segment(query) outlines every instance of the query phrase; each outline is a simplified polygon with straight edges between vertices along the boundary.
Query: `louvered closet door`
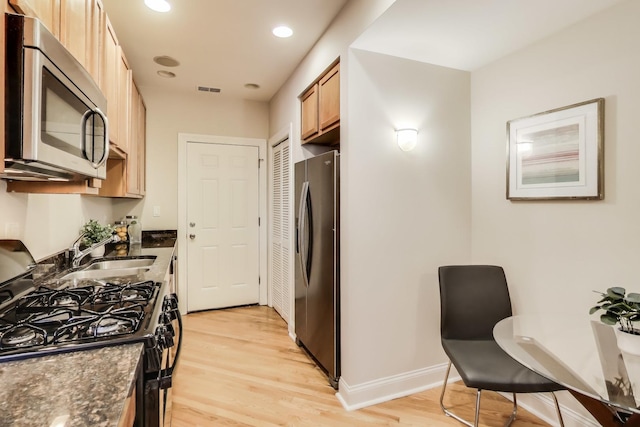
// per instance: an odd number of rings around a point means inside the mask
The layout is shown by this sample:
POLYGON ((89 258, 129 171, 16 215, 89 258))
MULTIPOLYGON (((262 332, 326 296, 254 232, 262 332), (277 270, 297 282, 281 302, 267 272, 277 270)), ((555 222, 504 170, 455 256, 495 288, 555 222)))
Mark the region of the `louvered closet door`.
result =
POLYGON ((292 284, 291 271, 291 236, 290 223, 291 202, 290 180, 291 176, 289 140, 285 140, 273 149, 272 180, 272 211, 270 216, 272 220, 271 229, 271 242, 272 302, 273 306, 288 324, 291 312, 291 288, 292 284))

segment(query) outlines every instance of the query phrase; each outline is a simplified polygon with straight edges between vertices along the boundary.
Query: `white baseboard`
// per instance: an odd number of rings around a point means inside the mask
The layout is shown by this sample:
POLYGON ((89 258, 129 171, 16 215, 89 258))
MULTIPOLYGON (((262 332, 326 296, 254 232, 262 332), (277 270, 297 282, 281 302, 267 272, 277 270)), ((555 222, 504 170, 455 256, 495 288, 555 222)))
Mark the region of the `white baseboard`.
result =
MULTIPOLYGON (((349 386, 342 376, 339 381, 339 391, 336 396, 346 410, 350 411, 377 404, 397 398, 406 396, 442 385, 447 364, 443 364, 385 378, 383 378, 354 386, 349 386)), ((460 379, 453 370, 450 376, 450 381, 456 381, 460 379)))
MULTIPOLYGON (((402 374, 384 378, 353 386, 349 385, 342 376, 339 381, 339 391, 335 395, 345 409, 349 411, 355 410, 442 386, 447 365, 447 363, 402 374)), ((553 426, 559 425, 553 400, 548 394, 517 394, 518 405, 553 426)), ((599 425, 591 416, 585 416, 566 406, 561 404, 561 410, 565 427, 598 427, 599 425)), ((449 378, 449 382, 459 381, 460 377, 453 366, 449 378)), ((507 399, 511 400, 511 394, 503 394, 507 399)), ((558 392, 557 397, 568 392, 558 392)))

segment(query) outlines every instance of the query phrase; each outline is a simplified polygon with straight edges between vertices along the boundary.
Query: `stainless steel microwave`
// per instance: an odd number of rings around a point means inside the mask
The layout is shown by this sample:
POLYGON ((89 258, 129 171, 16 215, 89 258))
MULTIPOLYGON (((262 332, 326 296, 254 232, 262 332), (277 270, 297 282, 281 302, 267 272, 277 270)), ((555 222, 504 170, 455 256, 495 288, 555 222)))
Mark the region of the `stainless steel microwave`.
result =
POLYGON ((6 14, 5 115, 5 169, 1 177, 7 179, 44 181, 48 180, 75 181, 90 178, 106 179, 106 162, 109 154, 108 123, 106 116, 107 100, 90 75, 63 45, 37 19, 13 14, 6 14))

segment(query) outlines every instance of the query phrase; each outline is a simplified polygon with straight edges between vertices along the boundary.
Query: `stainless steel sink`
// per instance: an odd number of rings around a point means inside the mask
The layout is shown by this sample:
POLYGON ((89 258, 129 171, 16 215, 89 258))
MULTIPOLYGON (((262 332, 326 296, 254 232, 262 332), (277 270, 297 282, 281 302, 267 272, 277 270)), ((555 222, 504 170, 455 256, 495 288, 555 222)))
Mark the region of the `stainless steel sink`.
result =
POLYGON ((120 259, 104 261, 97 262, 89 265, 84 271, 93 270, 102 270, 121 269, 138 268, 151 266, 155 262, 155 257, 151 258, 125 259, 120 259))
POLYGON ((88 279, 96 279, 117 278, 127 276, 136 276, 149 270, 149 268, 132 267, 134 268, 116 268, 105 270, 107 269, 94 269, 77 271, 64 276, 59 279, 61 281, 88 279))

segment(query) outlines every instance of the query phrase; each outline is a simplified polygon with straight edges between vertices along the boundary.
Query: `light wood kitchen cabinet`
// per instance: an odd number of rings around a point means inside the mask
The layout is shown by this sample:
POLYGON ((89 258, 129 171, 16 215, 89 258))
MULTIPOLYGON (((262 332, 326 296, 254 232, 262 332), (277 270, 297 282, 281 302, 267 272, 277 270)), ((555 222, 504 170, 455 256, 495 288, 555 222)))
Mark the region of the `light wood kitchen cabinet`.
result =
MULTIPOLYGON (((7 181, 7 192, 78 194, 138 198, 145 194, 146 182, 146 107, 138 89, 133 82, 133 73, 106 13, 102 0, 9 0, 0 2, 4 11, 12 11, 39 18, 81 63, 93 77, 107 99, 107 112, 111 148, 107 166, 107 176, 106 180, 89 179, 79 182, 43 182, 7 181)), ((0 48, 0 69, 4 69, 4 20, 1 20, 0 29, 3 38, 0 48)), ((4 121, 0 119, 0 152, 4 152, 4 121)), ((0 106, 0 116, 4 116, 4 102, 0 106)), ((0 172, 5 165, 0 161, 0 172)))
POLYGON ((131 96, 132 72, 123 50, 120 46, 118 48, 119 56, 117 64, 117 92, 118 92, 116 101, 117 111, 117 146, 126 153, 128 153, 130 134, 131 108, 131 96))
POLYGON ((97 80, 97 70, 92 63, 93 52, 98 50, 100 46, 96 46, 93 31, 93 19, 94 5, 97 0, 8 0, 17 12, 30 16, 38 18, 62 43, 72 54, 90 73, 97 80))
POLYGON ((301 103, 301 137, 303 141, 311 138, 317 135, 319 130, 318 121, 318 84, 316 83, 310 88, 300 97, 301 103))
POLYGON ((104 35, 106 24, 106 13, 101 0, 89 0, 89 10, 87 34, 87 51, 86 55, 87 65, 87 69, 96 83, 100 86, 100 74, 102 70, 102 56, 104 39, 104 35))
POLYGON ((338 63, 321 78, 318 84, 319 98, 318 102, 319 104, 319 124, 320 132, 325 132, 331 129, 340 122, 340 64, 338 63))
POLYGON ((132 195, 140 195, 140 182, 139 171, 140 173, 139 163, 140 157, 138 147, 144 142, 140 140, 139 130, 140 120, 139 114, 141 107, 141 97, 135 83, 131 82, 130 101, 130 135, 127 165, 127 194, 132 195))
POLYGON ((137 162, 138 190, 137 195, 144 196, 146 192, 146 106, 141 95, 138 92, 137 101, 137 121, 135 124, 134 128, 136 132, 136 141, 138 157, 137 162))
POLYGON ((146 181, 145 177, 146 171, 146 106, 135 84, 132 80, 129 85, 130 89, 128 103, 130 112, 127 127, 130 131, 128 152, 123 159, 110 158, 107 163, 107 177, 99 191, 99 195, 109 197, 142 198, 145 193, 146 181))
POLYGON ((83 66, 87 70, 89 63, 87 56, 88 52, 88 46, 92 45, 89 38, 90 12, 90 4, 89 0, 60 0, 60 32, 59 39, 62 43, 83 66))
MULTIPOLYGON (((0 85, 3 89, 0 101, 0 152, 3 156, 0 161, 0 174, 4 169, 5 137, 5 116, 4 103, 5 73, 0 71, 0 85)), ((0 19, 0 70, 5 70, 5 19, 0 19)), ((3 1, 0 1, 0 13, 4 14, 8 9, 7 3, 3 1)))
POLYGON ((60 34, 60 0, 9 0, 9 4, 19 13, 29 16, 38 18, 51 32, 55 36, 59 38, 60 34))
POLYGON ((303 144, 308 143, 330 144, 331 145, 339 143, 340 107, 340 64, 338 62, 334 64, 325 72, 299 97, 301 104, 301 138, 303 144))
POLYGON ((107 115, 109 123, 109 136, 110 142, 114 145, 113 149, 113 153, 119 153, 117 157, 124 158, 124 151, 120 145, 118 140, 119 132, 119 115, 118 111, 119 93, 118 89, 119 85, 119 78, 120 50, 115 32, 108 18, 104 18, 104 27, 102 57, 99 85, 107 100, 107 115))

